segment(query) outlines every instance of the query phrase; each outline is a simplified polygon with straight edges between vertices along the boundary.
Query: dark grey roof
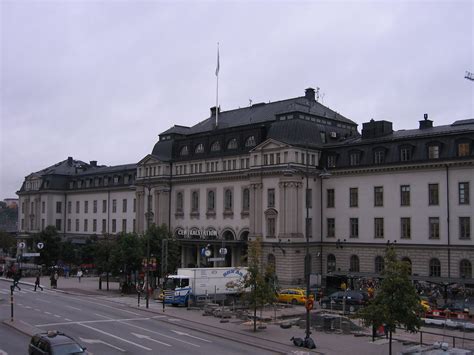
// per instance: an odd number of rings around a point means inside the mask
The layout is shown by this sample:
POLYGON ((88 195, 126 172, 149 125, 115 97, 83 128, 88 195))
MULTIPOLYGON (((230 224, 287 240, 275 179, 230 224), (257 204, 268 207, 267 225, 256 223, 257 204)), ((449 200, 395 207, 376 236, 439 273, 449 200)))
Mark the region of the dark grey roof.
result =
POLYGON ((122 172, 128 170, 135 170, 137 166, 136 162, 135 164, 127 164, 112 166, 101 166, 93 167, 89 166, 87 170, 81 171, 76 174, 77 176, 81 176, 95 174, 108 174, 118 172, 122 172))
POLYGON ((188 134, 190 130, 190 127, 182 126, 178 125, 174 125, 174 126, 165 131, 161 133, 161 135, 168 134, 176 133, 177 134, 188 134))
MULTIPOLYGON (((276 115, 288 112, 293 112, 297 111, 304 112, 326 118, 335 120, 346 123, 355 124, 355 123, 318 102, 309 100, 305 97, 299 97, 270 103, 263 103, 255 104, 249 107, 220 112, 218 116, 218 128, 228 128, 258 123, 272 121, 276 120, 276 115)), ((212 116, 190 128, 185 134, 195 134, 210 131, 214 128, 215 120, 215 116, 212 116)))
POLYGON ((88 166, 88 164, 79 160, 67 159, 51 166, 34 173, 33 173, 28 176, 35 175, 40 176, 52 174, 63 175, 73 175, 77 173, 77 169, 84 168, 88 166))
POLYGON ((155 145, 152 151, 152 155, 156 158, 161 161, 170 161, 172 158, 172 153, 173 141, 171 140, 166 140, 162 141, 158 141, 155 145))

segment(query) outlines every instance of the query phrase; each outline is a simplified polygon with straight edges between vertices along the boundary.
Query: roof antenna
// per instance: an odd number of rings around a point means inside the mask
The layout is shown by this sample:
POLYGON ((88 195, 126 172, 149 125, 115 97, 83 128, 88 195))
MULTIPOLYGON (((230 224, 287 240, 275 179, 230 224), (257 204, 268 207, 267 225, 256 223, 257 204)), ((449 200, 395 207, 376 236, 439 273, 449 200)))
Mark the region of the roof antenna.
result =
POLYGON ((252 99, 249 98, 249 106, 252 106, 252 99))
POLYGON ((316 89, 316 101, 319 102, 319 97, 320 97, 319 93, 320 89, 318 86, 316 89))

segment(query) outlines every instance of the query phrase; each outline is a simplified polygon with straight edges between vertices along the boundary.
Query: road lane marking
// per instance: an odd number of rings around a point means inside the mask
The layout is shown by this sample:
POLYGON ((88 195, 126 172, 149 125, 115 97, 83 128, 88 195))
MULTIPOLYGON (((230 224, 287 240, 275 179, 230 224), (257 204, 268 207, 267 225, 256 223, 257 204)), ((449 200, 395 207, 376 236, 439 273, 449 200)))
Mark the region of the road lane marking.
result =
POLYGON ((127 351, 123 349, 111 344, 99 339, 87 339, 80 337, 80 340, 85 343, 92 344, 102 343, 103 344, 113 348, 122 352, 123 352, 127 351))
POLYGON ((36 308, 33 310, 40 312, 41 312, 41 310, 36 308))
POLYGON ((67 305, 66 307, 80 311, 82 311, 82 309, 67 305))
POLYGON ((150 330, 146 328, 141 327, 133 324, 128 323, 124 323, 127 321, 121 321, 119 322, 127 325, 130 326, 155 334, 168 338, 181 342, 187 344, 192 345, 190 346, 200 347, 200 345, 199 345, 182 340, 178 338, 166 335, 165 334, 150 330))
POLYGON ((125 312, 139 316, 141 315, 141 314, 123 309, 106 305, 101 303, 95 302, 90 301, 73 297, 70 298, 77 300, 78 300, 82 302, 86 302, 98 305, 102 307, 111 308, 115 310, 125 312))
POLYGON ((64 322, 42 324, 40 324, 34 325, 37 327, 60 326, 60 325, 81 324, 87 324, 92 323, 90 324, 96 323, 113 322, 132 321, 149 320, 154 318, 145 317, 147 318, 138 318, 118 319, 110 319, 82 321, 64 322))
POLYGON ((44 313, 49 315, 53 315, 51 314, 53 313, 46 311, 44 313))
POLYGON ((18 306, 23 306, 23 304, 21 303, 17 303, 18 306))
POLYGON ((50 303, 52 302, 48 301, 41 299, 39 299, 39 298, 35 300, 46 303, 50 303))
POLYGON ((131 341, 127 340, 115 335, 101 330, 97 328, 92 327, 85 324, 79 324, 79 325, 93 330, 97 332, 111 337, 138 347, 145 350, 152 351, 152 349, 141 345, 131 341))
POLYGON ((68 318, 64 318, 66 321, 71 322, 72 322, 72 320, 68 318))
POLYGON ((197 339, 205 342, 212 343, 212 341, 206 339, 191 335, 187 333, 175 330, 170 330, 173 332, 179 335, 185 336, 197 339))
POLYGON ((132 332, 131 334, 139 338, 140 339, 147 339, 147 340, 155 342, 166 346, 171 347, 171 345, 154 339, 148 336, 140 334, 134 333, 132 332))
POLYGON ((31 309, 33 307, 29 306, 25 306, 26 309, 31 309))
POLYGON ((54 314, 54 317, 58 318, 62 318, 62 316, 54 314))

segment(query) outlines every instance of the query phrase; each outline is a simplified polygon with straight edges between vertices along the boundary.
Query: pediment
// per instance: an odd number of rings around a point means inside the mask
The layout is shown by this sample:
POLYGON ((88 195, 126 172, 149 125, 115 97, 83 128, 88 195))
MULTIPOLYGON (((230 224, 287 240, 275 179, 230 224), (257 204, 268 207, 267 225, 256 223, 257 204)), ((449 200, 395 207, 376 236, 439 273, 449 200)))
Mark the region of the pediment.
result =
POLYGON ((278 141, 274 139, 270 138, 261 143, 253 149, 250 151, 252 152, 268 150, 273 150, 291 147, 288 144, 278 141))
POLYGON ((149 154, 146 156, 137 163, 137 167, 138 166, 155 165, 162 162, 154 156, 150 154, 149 154))

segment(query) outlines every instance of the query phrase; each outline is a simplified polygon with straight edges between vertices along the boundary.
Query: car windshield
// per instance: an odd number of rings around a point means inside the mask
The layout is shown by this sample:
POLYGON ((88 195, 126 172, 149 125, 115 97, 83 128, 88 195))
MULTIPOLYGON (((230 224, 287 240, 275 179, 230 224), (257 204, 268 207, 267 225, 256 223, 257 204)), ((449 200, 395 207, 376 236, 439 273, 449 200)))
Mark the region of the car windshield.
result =
POLYGON ((81 348, 78 344, 71 343, 69 344, 63 344, 55 346, 52 347, 52 354, 55 355, 77 354, 83 354, 85 350, 81 348))

